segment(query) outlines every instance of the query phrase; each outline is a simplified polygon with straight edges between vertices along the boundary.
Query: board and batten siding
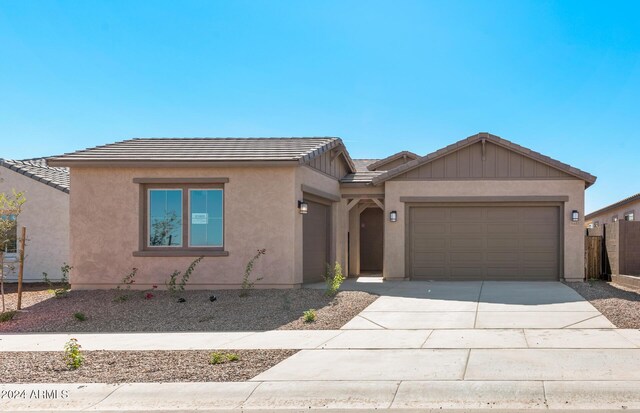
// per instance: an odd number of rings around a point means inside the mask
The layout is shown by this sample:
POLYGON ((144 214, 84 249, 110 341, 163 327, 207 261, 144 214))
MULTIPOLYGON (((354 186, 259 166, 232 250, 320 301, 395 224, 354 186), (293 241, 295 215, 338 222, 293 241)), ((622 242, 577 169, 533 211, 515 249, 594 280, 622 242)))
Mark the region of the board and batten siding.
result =
POLYGON ((328 151, 310 160, 307 165, 312 168, 332 177, 339 180, 349 173, 349 168, 343 156, 339 155, 332 160, 332 151, 328 151))
POLYGON ((552 179, 572 179, 572 176, 555 168, 498 145, 486 141, 483 154, 483 144, 478 142, 425 164, 393 178, 393 180, 461 179, 552 179))

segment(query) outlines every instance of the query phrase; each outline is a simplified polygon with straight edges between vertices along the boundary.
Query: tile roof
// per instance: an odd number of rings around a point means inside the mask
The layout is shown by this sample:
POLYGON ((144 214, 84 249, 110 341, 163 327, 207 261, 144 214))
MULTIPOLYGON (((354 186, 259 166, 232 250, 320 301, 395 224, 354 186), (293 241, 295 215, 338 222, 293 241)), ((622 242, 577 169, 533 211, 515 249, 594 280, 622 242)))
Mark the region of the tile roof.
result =
POLYGON ((368 166, 379 161, 379 159, 353 159, 354 164, 357 172, 360 171, 369 171, 368 166))
MULTIPOLYGON (((81 150, 51 158, 48 164, 64 166, 87 162, 104 162, 111 163, 121 161, 165 161, 170 162, 197 161, 297 161, 304 163, 328 150, 340 146, 345 147, 341 139, 333 137, 312 137, 308 138, 137 138, 81 150)), ((355 167, 346 150, 345 157, 355 172, 355 167)))
POLYGON ((587 220, 609 210, 622 206, 640 199, 640 193, 633 195, 623 199, 617 202, 599 209, 586 215, 585 218, 587 220))
POLYGON ((401 158, 409 158, 413 160, 420 158, 420 156, 412 152, 408 151, 401 151, 385 158, 377 161, 368 165, 368 169, 373 171, 374 170, 386 170, 381 168, 383 166, 391 162, 401 158))
POLYGON ((587 187, 595 183, 596 177, 586 172, 514 143, 491 134, 487 133, 478 133, 415 160, 403 164, 372 179, 372 183, 376 185, 419 166, 456 151, 461 148, 475 143, 484 139, 495 144, 502 146, 560 170, 585 181, 587 187))
POLYGON ((383 171, 356 171, 355 173, 349 174, 344 177, 339 181, 342 183, 352 183, 357 184, 368 183, 370 184, 373 178, 385 172, 383 171))
POLYGON ((69 194, 69 172, 68 168, 62 167, 54 167, 47 165, 47 158, 32 158, 34 159, 16 160, 0 159, 0 165, 9 169, 69 194))

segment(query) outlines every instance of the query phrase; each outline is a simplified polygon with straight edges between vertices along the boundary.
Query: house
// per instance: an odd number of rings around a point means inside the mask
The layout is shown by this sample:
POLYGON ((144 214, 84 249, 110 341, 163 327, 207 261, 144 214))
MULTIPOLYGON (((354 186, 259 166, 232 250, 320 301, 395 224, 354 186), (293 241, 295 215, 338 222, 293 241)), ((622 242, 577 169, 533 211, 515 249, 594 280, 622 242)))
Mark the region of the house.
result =
MULTIPOLYGON (((69 262, 69 172, 67 168, 47 166, 45 157, 36 159, 16 160, 0 159, 0 192, 11 194, 13 190, 24 192, 26 200, 21 213, 17 219, 15 241, 5 247, 6 261, 14 267, 18 265, 17 248, 18 232, 22 226, 27 228, 26 253, 23 281, 28 282, 43 281, 43 272, 46 272, 51 280, 59 280, 62 276, 60 269, 65 262, 69 262)), ((15 269, 7 274, 7 281, 17 281, 17 272, 15 269)))
POLYGON ((189 280, 192 288, 237 288, 241 283, 245 265, 258 248, 268 249, 255 271, 261 288, 285 288, 321 280, 326 263, 339 262, 351 276, 374 271, 389 279, 455 280, 582 280, 584 259, 583 228, 584 190, 597 180, 592 175, 488 133, 479 133, 423 157, 404 151, 382 160, 353 160, 340 138, 260 138, 134 139, 83 150, 47 160, 52 167, 69 167, 72 185, 70 208, 71 278, 74 288, 113 288, 134 267, 139 269, 136 284, 140 289, 162 284, 175 269, 183 271, 196 256, 206 257, 189 280))
POLYGON ((636 213, 640 211, 640 194, 636 194, 593 212, 585 216, 585 224, 587 235, 601 237, 604 258, 602 272, 611 275, 613 282, 635 288, 640 286, 640 282, 637 278, 640 274, 640 223, 636 219, 636 213))
POLYGON ((585 227, 590 228, 596 228, 602 225, 615 222, 619 220, 630 221, 634 221, 640 211, 640 193, 626 198, 595 211, 585 216, 585 227))

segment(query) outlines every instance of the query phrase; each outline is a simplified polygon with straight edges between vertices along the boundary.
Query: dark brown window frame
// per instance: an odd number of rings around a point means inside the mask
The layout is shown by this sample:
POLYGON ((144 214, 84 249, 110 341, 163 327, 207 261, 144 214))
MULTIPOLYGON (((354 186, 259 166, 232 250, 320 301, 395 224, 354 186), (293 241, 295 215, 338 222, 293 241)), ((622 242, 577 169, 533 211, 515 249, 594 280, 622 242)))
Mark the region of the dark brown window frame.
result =
POLYGON ((226 227, 225 222, 226 208, 225 185, 229 178, 134 178, 133 182, 139 185, 139 250, 133 252, 133 256, 150 257, 188 257, 211 256, 228 256, 229 252, 225 250, 225 238, 226 227), (189 193, 190 189, 223 189, 223 245, 212 247, 189 247, 189 193), (148 201, 148 194, 150 189, 182 189, 182 241, 180 247, 154 247, 148 245, 148 201))

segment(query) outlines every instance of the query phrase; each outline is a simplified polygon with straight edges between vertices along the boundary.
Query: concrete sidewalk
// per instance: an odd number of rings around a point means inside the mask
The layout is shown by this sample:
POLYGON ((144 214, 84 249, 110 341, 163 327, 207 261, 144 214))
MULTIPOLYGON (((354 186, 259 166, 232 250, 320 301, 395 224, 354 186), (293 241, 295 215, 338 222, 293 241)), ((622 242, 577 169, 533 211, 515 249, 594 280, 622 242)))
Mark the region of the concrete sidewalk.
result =
POLYGON ((19 351, 62 351, 64 344, 72 337, 77 338, 84 351, 105 350, 198 350, 221 349, 298 349, 302 350, 325 349, 546 349, 640 349, 640 330, 625 329, 439 329, 435 330, 298 330, 255 332, 168 333, 137 333, 103 334, 84 333, 72 334, 63 333, 47 334, 0 334, 0 351, 8 352, 19 351))
POLYGON ((640 381, 608 382, 592 381, 393 381, 340 381, 209 383, 148 383, 113 385, 109 384, 31 384, 0 385, 0 393, 6 396, 0 399, 0 412, 38 411, 95 412, 106 411, 134 412, 149 411, 153 412, 230 411, 246 410, 255 411, 326 411, 357 410, 418 411, 530 412, 613 411, 640 412, 640 381))

